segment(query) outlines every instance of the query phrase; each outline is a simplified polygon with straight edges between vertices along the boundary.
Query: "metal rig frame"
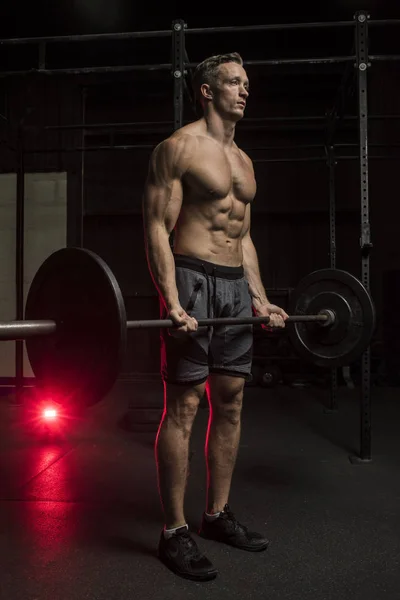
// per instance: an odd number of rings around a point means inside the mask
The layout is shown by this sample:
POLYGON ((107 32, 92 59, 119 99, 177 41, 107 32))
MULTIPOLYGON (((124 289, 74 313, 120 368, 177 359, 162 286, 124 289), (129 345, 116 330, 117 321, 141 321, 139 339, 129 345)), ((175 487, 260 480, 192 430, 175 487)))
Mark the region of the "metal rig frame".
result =
MULTIPOLYGON (((62 74, 66 75, 119 73, 152 70, 170 71, 173 81, 173 119, 156 124, 177 129, 183 125, 184 92, 192 102, 186 79, 195 63, 189 62, 185 46, 186 36, 217 33, 327 28, 353 28, 355 55, 339 56, 245 61, 243 65, 283 65, 344 63, 346 67, 332 111, 324 117, 267 117, 253 120, 258 122, 281 121, 309 121, 325 119, 327 135, 324 146, 312 145, 295 147, 322 149, 318 155, 298 158, 259 158, 253 162, 325 161, 329 170, 330 267, 336 269, 335 170, 336 161, 358 159, 361 197, 360 247, 361 253, 361 281, 369 292, 370 286, 370 262, 371 238, 369 216, 368 160, 372 158, 385 159, 384 155, 370 156, 368 141, 368 119, 398 119, 399 115, 368 115, 368 69, 374 61, 400 61, 400 55, 368 55, 368 31, 371 26, 400 25, 400 19, 382 20, 371 20, 367 11, 358 11, 350 21, 281 24, 200 28, 188 28, 186 23, 180 19, 173 22, 170 30, 129 32, 124 33, 56 36, 52 37, 0 39, 0 46, 32 45, 38 48, 38 68, 25 71, 0 71, 0 78, 42 74, 49 75, 62 74), (49 44, 155 38, 170 37, 172 42, 172 63, 52 69, 46 67, 46 51, 49 44), (359 155, 336 155, 335 150, 341 147, 356 146, 351 144, 334 145, 333 139, 338 120, 350 118, 358 119, 359 155), (342 115, 340 99, 355 67, 356 71, 358 100, 358 113, 354 118, 342 115)), ((16 320, 23 320, 24 203, 24 124, 22 120, 17 127, 17 148, 12 148, 16 155, 17 195, 16 220, 16 320)), ((81 151, 81 185, 79 243, 83 245, 84 188, 85 152, 105 149, 126 150, 136 148, 152 148, 149 144, 134 145, 86 146, 85 131, 91 128, 121 128, 139 125, 151 125, 156 123, 112 123, 85 124, 85 99, 83 94, 82 107, 82 124, 46 126, 43 130, 82 129, 82 143, 80 147, 62 148, 62 152, 71 151, 81 151)), ((371 462, 371 393, 370 348, 362 356, 362 375, 360 397, 360 455, 350 457, 352 464, 371 462)), ((17 398, 23 387, 23 342, 17 340, 15 357, 16 369, 15 385, 17 398)), ((337 412, 337 370, 332 368, 330 404, 328 413, 337 412)), ((45 152, 56 151, 61 149, 46 149, 45 152)), ((2 121, 8 120, 1 114, 2 121)), ((270 146, 265 150, 275 150, 270 146)))

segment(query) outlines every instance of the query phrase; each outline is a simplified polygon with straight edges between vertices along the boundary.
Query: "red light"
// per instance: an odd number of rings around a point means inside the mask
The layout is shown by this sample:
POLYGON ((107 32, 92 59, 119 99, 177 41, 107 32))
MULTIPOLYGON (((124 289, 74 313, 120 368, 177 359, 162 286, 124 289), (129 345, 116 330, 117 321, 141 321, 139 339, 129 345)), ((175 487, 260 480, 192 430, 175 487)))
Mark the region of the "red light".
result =
POLYGON ((43 418, 46 420, 53 420, 57 418, 57 413, 56 409, 52 408, 48 408, 43 411, 43 418))

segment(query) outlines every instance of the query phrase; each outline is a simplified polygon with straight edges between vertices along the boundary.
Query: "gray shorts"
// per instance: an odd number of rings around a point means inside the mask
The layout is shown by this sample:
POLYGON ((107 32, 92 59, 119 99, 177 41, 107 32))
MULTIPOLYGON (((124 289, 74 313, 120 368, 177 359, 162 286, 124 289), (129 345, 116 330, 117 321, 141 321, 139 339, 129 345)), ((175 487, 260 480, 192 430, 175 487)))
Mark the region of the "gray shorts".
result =
MULTIPOLYGON (((251 374, 253 338, 252 325, 230 325, 211 327, 199 327, 197 331, 184 338, 177 338, 170 335, 167 330, 161 328, 161 374, 164 382, 196 385, 206 381, 210 373, 219 373, 242 377, 247 380, 251 374)), ((252 317, 252 304, 247 281, 244 276, 243 267, 227 267, 181 255, 174 255, 176 270, 176 280, 181 306, 192 316, 197 319, 217 317, 252 317)), ((166 308, 162 304, 161 311, 161 318, 167 318, 166 308)))

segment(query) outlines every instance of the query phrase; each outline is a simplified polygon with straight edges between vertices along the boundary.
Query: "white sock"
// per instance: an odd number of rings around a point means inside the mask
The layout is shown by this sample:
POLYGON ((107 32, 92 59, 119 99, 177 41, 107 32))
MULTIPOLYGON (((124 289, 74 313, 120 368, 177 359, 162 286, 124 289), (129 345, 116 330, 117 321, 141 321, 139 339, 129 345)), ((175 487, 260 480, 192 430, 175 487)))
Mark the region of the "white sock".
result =
POLYGON ((205 515, 205 517, 206 521, 210 521, 211 522, 215 520, 219 517, 221 513, 220 512, 212 514, 210 514, 206 512, 205 515))
POLYGON ((188 530, 188 526, 187 523, 176 528, 168 529, 164 529, 163 533, 165 538, 168 539, 174 535, 176 534, 177 530, 183 528, 181 527, 186 527, 187 531, 188 530))

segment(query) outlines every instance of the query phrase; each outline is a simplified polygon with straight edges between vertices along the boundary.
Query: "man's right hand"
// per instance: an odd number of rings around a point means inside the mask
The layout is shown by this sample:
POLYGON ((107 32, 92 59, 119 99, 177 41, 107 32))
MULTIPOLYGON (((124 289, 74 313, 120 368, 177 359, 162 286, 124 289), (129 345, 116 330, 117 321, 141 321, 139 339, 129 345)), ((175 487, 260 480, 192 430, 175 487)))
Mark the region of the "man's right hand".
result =
POLYGON ((181 337, 190 334, 198 329, 198 323, 196 319, 192 317, 190 317, 182 307, 178 307, 169 311, 169 317, 173 322, 175 326, 169 330, 169 335, 176 337, 181 337))

